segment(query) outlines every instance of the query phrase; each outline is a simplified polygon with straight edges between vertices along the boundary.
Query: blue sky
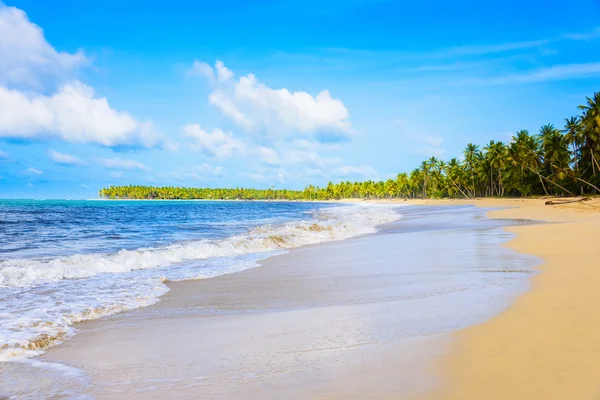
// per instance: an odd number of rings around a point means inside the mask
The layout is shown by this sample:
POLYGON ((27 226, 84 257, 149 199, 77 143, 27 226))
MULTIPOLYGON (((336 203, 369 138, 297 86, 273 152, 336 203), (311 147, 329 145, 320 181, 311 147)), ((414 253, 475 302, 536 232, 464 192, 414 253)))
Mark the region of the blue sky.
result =
POLYGON ((223 187, 239 186, 291 188, 342 180, 384 179, 412 168, 431 155, 447 159, 459 156, 466 142, 484 144, 493 139, 506 141, 520 128, 535 132, 544 123, 562 126, 564 118, 577 113, 576 106, 600 87, 600 1, 519 1, 487 2, 468 0, 416 2, 369 0, 171 2, 112 1, 94 2, 26 0, 0 4, 0 197, 51 198, 95 198, 98 189, 109 185, 136 184, 223 187))

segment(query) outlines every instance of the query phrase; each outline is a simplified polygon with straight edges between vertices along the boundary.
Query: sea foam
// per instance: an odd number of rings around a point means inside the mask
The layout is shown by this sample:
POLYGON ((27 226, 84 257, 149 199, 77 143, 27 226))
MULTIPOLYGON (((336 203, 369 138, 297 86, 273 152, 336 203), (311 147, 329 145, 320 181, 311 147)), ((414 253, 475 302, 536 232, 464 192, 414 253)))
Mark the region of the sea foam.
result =
POLYGON ((375 226, 397 220, 400 216, 392 207, 375 205, 347 205, 339 207, 325 208, 307 214, 306 220, 258 226, 245 233, 218 240, 204 240, 188 241, 161 247, 119 251, 111 254, 78 254, 57 257, 10 259, 0 262, 0 361, 38 355, 48 347, 66 340, 75 334, 74 323, 153 304, 168 290, 164 280, 198 279, 208 278, 253 267, 260 260, 279 251, 329 241, 339 240, 375 232, 375 226))

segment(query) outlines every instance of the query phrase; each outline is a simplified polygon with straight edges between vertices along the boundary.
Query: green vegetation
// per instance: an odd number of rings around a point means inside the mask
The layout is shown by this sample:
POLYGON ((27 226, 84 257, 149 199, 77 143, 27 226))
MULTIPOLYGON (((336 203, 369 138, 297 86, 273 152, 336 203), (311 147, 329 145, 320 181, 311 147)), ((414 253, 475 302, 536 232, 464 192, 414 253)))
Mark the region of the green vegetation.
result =
POLYGON ((491 141, 483 147, 469 143, 463 152, 463 161, 454 158, 446 162, 431 156, 409 174, 401 173, 394 179, 379 181, 329 183, 326 187, 309 186, 301 191, 286 190, 224 189, 134 186, 112 187, 100 190, 99 195, 105 198, 152 199, 263 199, 318 200, 349 198, 431 198, 454 197, 559 195, 572 195, 600 192, 600 91, 579 108, 582 115, 566 118, 563 131, 550 124, 542 126, 538 134, 531 134, 525 130, 518 131, 509 143, 491 141))
POLYGON ((240 188, 232 189, 191 188, 175 187, 156 187, 132 185, 130 186, 112 186, 99 191, 99 195, 104 198, 119 199, 226 199, 248 199, 265 200, 270 199, 279 200, 301 200, 305 199, 303 191, 267 189, 269 190, 249 189, 240 188))

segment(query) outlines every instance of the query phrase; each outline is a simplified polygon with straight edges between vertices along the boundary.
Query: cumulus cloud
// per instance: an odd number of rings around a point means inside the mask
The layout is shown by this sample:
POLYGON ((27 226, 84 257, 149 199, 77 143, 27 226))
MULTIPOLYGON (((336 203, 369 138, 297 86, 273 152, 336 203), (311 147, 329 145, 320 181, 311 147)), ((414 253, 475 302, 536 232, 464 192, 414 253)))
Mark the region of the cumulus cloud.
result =
POLYGON ((183 134, 192 141, 194 149, 201 151, 208 155, 216 157, 228 157, 237 152, 243 152, 244 146, 242 142, 234 137, 231 133, 222 131, 221 129, 216 129, 211 132, 204 131, 198 124, 188 124, 183 127, 183 134))
POLYGON ((0 1, 0 52, 0 83, 9 84, 26 85, 36 87, 42 86, 42 81, 48 79, 55 80, 64 78, 72 74, 76 69, 89 62, 84 53, 80 51, 73 54, 58 51, 46 41, 42 29, 34 23, 30 22, 25 12, 14 7, 7 7, 0 1))
POLYGON ((191 68, 187 69, 187 74, 191 76, 200 76, 205 78, 211 82, 215 81, 215 74, 214 70, 211 66, 204 62, 194 61, 191 68))
POLYGON ((92 88, 76 81, 65 85, 54 95, 48 96, 33 94, 25 94, 21 92, 0 87, 0 137, 34 138, 47 137, 55 137, 69 142, 82 143, 97 143, 107 146, 139 144, 148 147, 156 145, 162 140, 149 121, 141 123, 128 114, 111 108, 106 98, 96 97, 92 88))
POLYGON ((83 164, 83 161, 79 158, 71 155, 58 152, 52 149, 48 150, 48 155, 55 163, 67 165, 74 165, 83 164))
POLYGON ((152 147, 161 145, 166 148, 171 148, 153 126, 151 122, 139 121, 127 113, 116 110, 110 106, 107 99, 96 95, 92 88, 74 79, 76 70, 89 62, 83 52, 71 53, 58 51, 46 41, 42 29, 28 20, 27 15, 20 9, 5 6, 0 0, 0 138, 5 137, 24 139, 54 138, 74 143, 96 143, 106 146, 135 146, 152 147))
POLYGON ((272 137, 287 138, 299 135, 310 136, 326 139, 338 139, 347 137, 353 134, 349 118, 349 112, 341 100, 333 98, 328 90, 323 90, 315 96, 303 91, 291 91, 285 88, 273 89, 262 83, 251 73, 236 80, 233 73, 218 60, 214 68, 205 63, 196 61, 192 68, 196 75, 204 76, 214 85, 213 90, 209 97, 209 101, 226 116, 246 131, 264 133, 272 137))
POLYGON ((146 170, 147 168, 146 166, 134 160, 130 159, 123 159, 115 157, 111 158, 105 158, 100 160, 101 165, 111 169, 124 170, 146 170))
POLYGON ((233 77, 233 73, 225 66, 223 62, 217 61, 214 68, 204 62, 194 61, 191 68, 188 70, 188 74, 194 76, 201 76, 205 78, 212 84, 219 82, 225 82, 229 80, 233 77))

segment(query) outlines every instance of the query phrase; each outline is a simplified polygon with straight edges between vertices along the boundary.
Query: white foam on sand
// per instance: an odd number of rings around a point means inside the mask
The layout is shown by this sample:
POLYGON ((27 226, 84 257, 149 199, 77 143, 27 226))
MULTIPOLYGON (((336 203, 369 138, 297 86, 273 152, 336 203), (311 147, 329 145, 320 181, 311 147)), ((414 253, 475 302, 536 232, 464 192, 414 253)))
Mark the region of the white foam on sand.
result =
POLYGON ((306 220, 273 225, 262 225, 243 234, 220 240, 202 240, 185 242, 163 247, 124 250, 111 254, 82 254, 45 258, 12 259, 0 261, 0 362, 39 355, 48 347, 66 340, 75 334, 74 323, 153 304, 168 290, 164 280, 208 278, 253 267, 257 261, 282 250, 313 244, 344 239, 375 232, 377 226, 400 218, 394 207, 369 204, 357 204, 321 209, 307 216, 306 220))

